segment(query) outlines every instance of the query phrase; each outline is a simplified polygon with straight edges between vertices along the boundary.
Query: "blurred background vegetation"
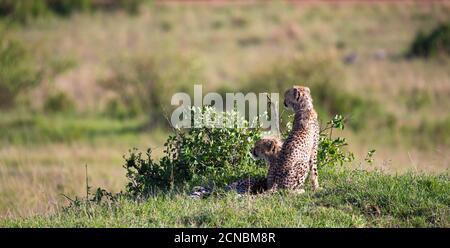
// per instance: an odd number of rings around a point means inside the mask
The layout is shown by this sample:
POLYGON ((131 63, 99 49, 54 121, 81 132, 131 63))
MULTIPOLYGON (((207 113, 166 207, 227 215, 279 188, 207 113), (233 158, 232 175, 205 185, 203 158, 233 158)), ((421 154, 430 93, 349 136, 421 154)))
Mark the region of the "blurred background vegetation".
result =
MULTIPOLYGON (((386 1, 379 3, 364 1, 293 2, 277 1, 209 1, 82 0, 0 0, 0 218, 54 211, 65 200, 60 194, 80 194, 84 189, 84 164, 88 165, 92 184, 112 191, 122 189, 126 179, 122 166, 122 155, 135 146, 143 150, 150 146, 157 157, 161 152, 169 127, 165 116, 171 117, 170 99, 174 92, 192 92, 194 84, 203 84, 203 92, 282 92, 294 84, 310 86, 322 122, 337 114, 346 116, 348 124, 342 135, 351 140, 350 147, 361 160, 369 149, 377 149, 373 168, 380 168, 389 173, 417 170, 433 173, 449 172, 450 163, 450 5, 442 2, 410 2, 386 1)), ((287 113, 281 110, 284 121, 287 113)), ((361 166, 356 158, 354 166, 361 166)))

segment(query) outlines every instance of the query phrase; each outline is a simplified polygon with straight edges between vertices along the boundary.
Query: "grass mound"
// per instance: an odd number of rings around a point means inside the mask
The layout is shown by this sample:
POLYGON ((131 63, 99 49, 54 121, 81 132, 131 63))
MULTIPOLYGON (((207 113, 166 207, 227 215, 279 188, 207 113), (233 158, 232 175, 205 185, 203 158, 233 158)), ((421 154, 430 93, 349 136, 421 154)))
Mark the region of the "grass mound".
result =
POLYGON ((185 192, 159 193, 145 201, 141 202, 119 198, 116 203, 91 204, 68 208, 50 216, 39 216, 25 219, 7 220, 0 222, 0 226, 21 227, 450 227, 450 184, 448 175, 442 176, 431 176, 411 174, 390 176, 378 171, 346 170, 324 170, 321 175, 322 190, 316 193, 308 189, 306 193, 301 195, 290 195, 286 191, 274 194, 239 197, 232 193, 214 196, 203 200, 191 200, 185 192))

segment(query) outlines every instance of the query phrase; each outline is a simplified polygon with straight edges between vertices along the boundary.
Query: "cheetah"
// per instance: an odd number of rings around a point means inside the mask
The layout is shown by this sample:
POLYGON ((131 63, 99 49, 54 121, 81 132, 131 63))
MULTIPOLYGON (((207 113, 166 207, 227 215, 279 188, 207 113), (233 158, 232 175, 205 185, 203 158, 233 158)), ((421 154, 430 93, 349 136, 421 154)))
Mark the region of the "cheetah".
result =
MULTIPOLYGON (((275 170, 276 172, 277 159, 281 150, 282 144, 281 140, 277 138, 273 137, 268 137, 260 139, 256 142, 254 147, 252 150, 252 154, 255 159, 262 159, 269 163, 269 167, 267 175, 269 177, 273 176, 275 170)), ((239 194, 243 194, 247 193, 256 194, 261 193, 267 190, 267 185, 268 177, 256 179, 254 178, 246 178, 238 180, 228 185, 226 189, 229 190, 235 190, 239 194)))
POLYGON ((267 181, 265 177, 263 178, 255 178, 250 177, 246 178, 240 179, 226 186, 225 190, 228 191, 234 191, 238 194, 240 195, 248 193, 251 194, 258 194, 263 192, 267 190, 267 181))
POLYGON ((313 101, 308 87, 296 86, 286 91, 284 97, 284 103, 285 107, 295 112, 293 126, 292 130, 288 137, 284 143, 278 157, 276 169, 273 175, 268 177, 268 191, 274 192, 279 188, 286 188, 300 193, 304 192, 303 186, 310 170, 311 172, 310 178, 313 190, 317 190, 319 187, 317 167, 317 156, 320 128, 316 113, 313 107, 313 101))
POLYGON ((254 158, 259 159, 264 159, 269 165, 267 176, 267 181, 273 181, 273 177, 277 169, 278 158, 282 149, 283 143, 280 139, 273 137, 266 137, 256 142, 254 147, 252 151, 254 158))
MULTIPOLYGON (((255 178, 249 177, 247 178, 240 179, 229 184, 225 187, 225 191, 235 191, 238 195, 249 194, 257 194, 265 192, 267 189, 267 178, 255 178)), ((208 197, 212 192, 211 188, 200 186, 195 186, 189 197, 199 199, 208 197)))

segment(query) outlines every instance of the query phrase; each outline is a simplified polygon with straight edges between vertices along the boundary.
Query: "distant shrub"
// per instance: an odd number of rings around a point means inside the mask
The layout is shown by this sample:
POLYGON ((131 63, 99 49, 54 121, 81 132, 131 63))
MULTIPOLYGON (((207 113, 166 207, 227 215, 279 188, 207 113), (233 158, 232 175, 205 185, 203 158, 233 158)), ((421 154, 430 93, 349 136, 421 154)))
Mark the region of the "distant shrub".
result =
POLYGON ((422 124, 419 128, 419 132, 426 134, 428 134, 433 139, 435 144, 444 144, 449 145, 450 143, 450 117, 447 117, 447 118, 441 121, 439 121, 435 123, 426 123, 422 124))
POLYGON ((429 33, 425 33, 422 31, 418 32, 411 45, 408 52, 408 56, 425 57, 430 57, 438 55, 450 55, 450 22, 446 23, 442 23, 437 26, 429 33))
POLYGON ((243 47, 252 46, 260 45, 263 41, 264 40, 260 37, 255 35, 249 35, 251 36, 241 38, 237 41, 239 45, 243 47))
POLYGON ((48 69, 50 75, 58 75, 74 68, 78 65, 78 62, 76 58, 63 56, 65 57, 61 57, 50 59, 48 69))
POLYGON ((164 21, 161 21, 160 25, 160 29, 165 32, 168 32, 172 30, 173 26, 173 25, 170 21, 166 20, 162 20, 164 21))
MULTIPOLYGON (((317 57, 302 56, 295 59, 273 65, 267 70, 254 73, 249 76, 247 83, 243 90, 249 92, 277 92, 281 94, 281 98, 285 90, 295 85, 304 85, 310 87, 314 99, 315 107, 318 112, 321 119, 328 119, 336 114, 341 113, 348 117, 348 125, 355 130, 359 130, 370 125, 375 126, 386 126, 391 127, 395 125, 396 121, 395 117, 384 110, 381 105, 373 100, 364 98, 347 92, 339 87, 344 78, 344 72, 341 65, 338 60, 328 57, 321 56, 317 57)), ((281 118, 286 119, 285 115, 281 118)))
POLYGON ((44 104, 44 109, 46 112, 57 113, 57 112, 64 113, 73 112, 75 109, 75 105, 73 101, 66 94, 62 92, 59 92, 52 95, 47 98, 44 104))
POLYGON ((0 108, 7 108, 12 107, 15 103, 16 98, 20 93, 37 84, 41 79, 41 74, 40 70, 34 63, 33 59, 21 43, 15 40, 7 38, 5 35, 0 32, 0 108))
POLYGON ((199 82, 197 70, 193 62, 182 57, 174 55, 168 55, 163 57, 149 56, 126 57, 113 62, 112 66, 114 73, 111 78, 104 80, 101 84, 106 90, 110 90, 116 93, 121 104, 130 112, 145 113, 149 115, 151 125, 166 123, 164 116, 169 114, 171 109, 166 109, 162 106, 170 106, 170 101, 173 94, 177 92, 192 92, 194 83, 199 82))
POLYGON ((219 29, 223 28, 225 24, 224 23, 222 20, 216 20, 212 21, 210 25, 212 29, 216 30, 219 29))
POLYGON ((123 9, 127 11, 130 14, 135 14, 139 12, 139 8, 142 3, 146 1, 144 0, 119 0, 118 3, 118 7, 123 9))
POLYGON ((104 112, 107 116, 114 118, 122 119, 135 117, 140 114, 141 114, 141 110, 139 105, 135 102, 130 103, 127 107, 120 99, 115 98, 108 101, 105 109, 104 112))
POLYGON ((231 25, 235 28, 244 28, 248 26, 249 24, 249 20, 244 17, 245 16, 235 15, 237 16, 233 16, 229 19, 231 20, 231 25))
POLYGON ((48 10, 45 0, 35 0, 31 1, 27 0, 0 0, 0 17, 6 16, 10 17, 14 20, 22 22, 26 22, 33 18, 47 14, 48 10))
POLYGON ((450 145, 450 117, 445 118, 445 119, 438 121, 422 120, 420 124, 416 127, 412 127, 408 126, 403 127, 403 131, 406 135, 412 139, 411 142, 415 145, 422 148, 431 148, 435 149, 437 145, 450 145))
POLYGON ((432 100, 432 97, 431 97, 429 92, 425 90, 416 88, 413 88, 413 89, 403 92, 404 95, 406 95, 405 104, 406 102, 406 107, 410 110, 417 110, 422 108, 431 104, 432 100))
POLYGON ((70 15, 72 12, 77 11, 86 11, 91 9, 92 5, 92 1, 90 0, 46 0, 45 2, 48 8, 54 12, 55 13, 62 15, 70 15))
POLYGON ((75 12, 97 10, 113 10, 122 9, 131 14, 137 13, 141 4, 147 0, 104 0, 100 1, 92 0, 0 0, 0 17, 8 16, 13 20, 24 22, 26 22, 36 17, 42 16, 50 12, 62 16, 67 16, 75 12))

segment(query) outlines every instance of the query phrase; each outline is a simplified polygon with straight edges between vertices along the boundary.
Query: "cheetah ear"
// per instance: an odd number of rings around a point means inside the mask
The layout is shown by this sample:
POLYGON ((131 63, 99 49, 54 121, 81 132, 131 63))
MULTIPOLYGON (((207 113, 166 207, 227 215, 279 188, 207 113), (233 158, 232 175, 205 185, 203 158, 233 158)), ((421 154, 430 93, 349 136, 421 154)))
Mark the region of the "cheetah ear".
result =
POLYGON ((308 92, 310 95, 310 88, 305 86, 304 88, 306 92, 308 92))

